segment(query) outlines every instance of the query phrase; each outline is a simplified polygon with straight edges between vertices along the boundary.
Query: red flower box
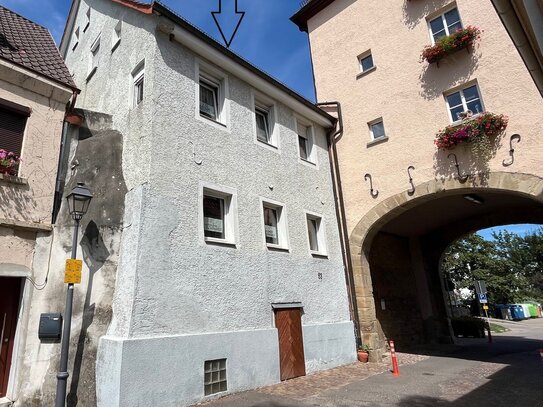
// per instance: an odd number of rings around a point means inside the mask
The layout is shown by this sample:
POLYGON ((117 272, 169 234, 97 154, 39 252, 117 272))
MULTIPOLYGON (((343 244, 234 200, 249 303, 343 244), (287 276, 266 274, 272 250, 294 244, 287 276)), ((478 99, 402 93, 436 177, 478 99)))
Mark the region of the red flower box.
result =
POLYGON ((452 149, 457 145, 463 143, 470 143, 476 141, 482 137, 492 138, 498 135, 506 129, 508 122, 508 118, 503 115, 498 115, 488 112, 484 112, 474 117, 469 118, 459 124, 447 126, 444 130, 440 130, 436 135, 434 142, 438 149, 452 149))
POLYGON ((473 26, 469 26, 459 30, 448 36, 439 38, 433 46, 426 46, 423 50, 421 56, 422 61, 426 60, 429 64, 438 62, 445 57, 462 49, 464 49, 473 44, 476 40, 480 38, 481 30, 473 26))

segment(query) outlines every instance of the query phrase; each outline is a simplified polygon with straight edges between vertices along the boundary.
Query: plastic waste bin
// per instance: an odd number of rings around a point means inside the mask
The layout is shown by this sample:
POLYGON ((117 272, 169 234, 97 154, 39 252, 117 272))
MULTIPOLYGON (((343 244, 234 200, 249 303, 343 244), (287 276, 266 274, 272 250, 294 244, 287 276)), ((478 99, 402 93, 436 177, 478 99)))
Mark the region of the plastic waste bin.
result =
POLYGON ((531 319, 532 318, 538 318, 539 314, 537 308, 534 304, 528 303, 528 307, 531 319))
POLYGON ((529 306, 528 304, 519 304, 523 307, 524 315, 525 319, 530 319, 531 316, 529 306))
POLYGON ((525 319, 524 312, 522 306, 515 304, 510 304, 509 307, 512 317, 512 319, 517 321, 525 319))

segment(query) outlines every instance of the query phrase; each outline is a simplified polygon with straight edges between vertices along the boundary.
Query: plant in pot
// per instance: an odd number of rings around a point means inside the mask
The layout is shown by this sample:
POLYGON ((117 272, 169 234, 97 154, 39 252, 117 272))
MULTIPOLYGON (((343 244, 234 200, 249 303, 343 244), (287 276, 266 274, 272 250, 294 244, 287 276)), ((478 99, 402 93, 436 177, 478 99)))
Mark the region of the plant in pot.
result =
POLYGON ((0 174, 11 176, 16 176, 19 164, 21 160, 19 156, 12 152, 0 148, 0 174))
POLYGON ((372 349, 366 344, 362 344, 362 345, 358 347, 357 354, 358 359, 359 361, 364 363, 368 362, 369 355, 369 351, 372 349))

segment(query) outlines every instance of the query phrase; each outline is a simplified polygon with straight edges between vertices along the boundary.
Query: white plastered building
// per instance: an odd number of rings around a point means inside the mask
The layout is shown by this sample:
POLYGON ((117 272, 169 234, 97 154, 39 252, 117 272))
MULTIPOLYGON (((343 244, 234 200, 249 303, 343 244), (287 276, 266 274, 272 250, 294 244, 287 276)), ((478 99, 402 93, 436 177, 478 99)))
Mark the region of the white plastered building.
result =
POLYGON ((97 405, 102 406, 180 406, 231 392, 272 384, 288 378, 353 362, 356 358, 354 332, 350 317, 328 152, 328 138, 335 126, 335 119, 234 54, 158 3, 148 5, 126 0, 74 0, 60 50, 81 91, 78 108, 112 115, 114 127, 123 134, 122 168, 127 187, 123 232, 113 305, 113 318, 106 335, 100 339, 96 364, 97 405))

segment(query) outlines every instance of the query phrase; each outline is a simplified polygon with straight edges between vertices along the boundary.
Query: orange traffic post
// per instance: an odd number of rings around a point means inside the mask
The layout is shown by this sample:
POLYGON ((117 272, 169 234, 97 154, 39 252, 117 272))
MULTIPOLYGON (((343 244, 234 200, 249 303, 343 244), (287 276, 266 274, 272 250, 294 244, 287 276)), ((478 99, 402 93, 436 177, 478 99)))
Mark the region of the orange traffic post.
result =
POLYGON ((390 339, 389 344, 391 353, 392 367, 392 372, 393 376, 399 376, 400 374, 398 364, 397 356, 395 350, 394 341, 390 339))

